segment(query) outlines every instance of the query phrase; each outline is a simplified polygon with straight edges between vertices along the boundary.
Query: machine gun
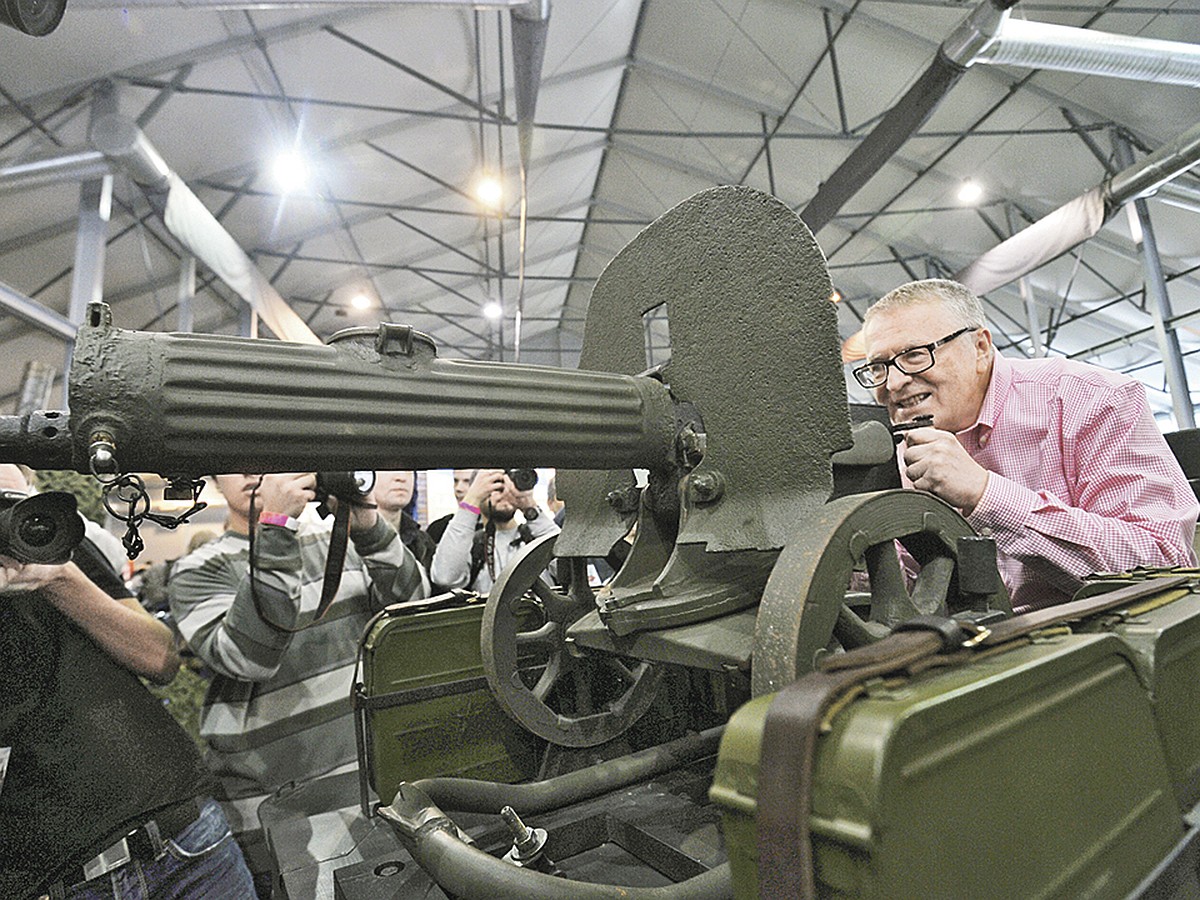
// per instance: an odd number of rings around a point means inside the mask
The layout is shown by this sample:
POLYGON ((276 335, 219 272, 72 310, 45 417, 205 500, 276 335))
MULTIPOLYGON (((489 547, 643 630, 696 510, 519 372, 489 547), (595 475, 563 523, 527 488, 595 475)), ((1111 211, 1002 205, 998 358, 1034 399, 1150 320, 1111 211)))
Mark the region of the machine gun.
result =
POLYGON ((784 204, 751 189, 724 187, 700 193, 656 220, 606 267, 591 297, 579 370, 440 359, 429 337, 400 325, 345 329, 322 347, 219 336, 130 332, 114 327, 108 306, 92 303, 78 335, 70 379, 70 414, 53 411, 0 419, 0 457, 39 466, 106 473, 155 471, 175 480, 216 472, 546 465, 562 469, 558 490, 571 509, 561 536, 535 544, 498 582, 484 627, 484 663, 502 705, 524 725, 553 743, 588 747, 612 739, 645 711, 655 691, 657 662, 752 674, 755 695, 778 689, 809 669, 835 633, 845 647, 872 639, 864 618, 888 627, 915 614, 974 607, 1008 609, 998 581, 978 591, 959 563, 959 541, 974 535, 959 515, 935 498, 910 492, 854 496, 830 503, 834 454, 860 458, 874 436, 876 463, 892 459, 891 441, 865 430, 855 451, 841 367, 831 282, 813 235, 784 204), (637 523, 636 539, 621 572, 594 596, 579 577, 570 597, 545 603, 552 624, 541 635, 564 674, 589 654, 639 660, 605 709, 574 717, 546 705, 547 686, 525 687, 514 680, 520 624, 513 600, 532 590, 552 555, 575 560, 604 554, 637 523), (647 372, 643 316, 666 305, 672 354, 669 363, 647 372), (842 599, 854 566, 865 565, 876 588, 856 615, 842 599), (924 566, 913 590, 904 588, 894 542, 900 541, 924 566))
MULTIPOLYGON (((726 807, 726 840, 735 843, 734 885, 740 898, 759 896, 754 810, 768 776, 787 785, 790 771, 759 758, 764 711, 833 649, 865 648, 914 616, 952 614, 964 627, 1011 616, 990 552, 957 512, 932 496, 915 491, 835 492, 835 472, 894 461, 892 438, 881 425, 850 428, 829 275, 813 235, 785 205, 756 191, 728 186, 697 194, 651 224, 607 265, 592 294, 578 371, 513 364, 441 360, 430 338, 398 324, 344 330, 322 347, 224 337, 129 332, 114 327, 107 306, 93 303, 79 334, 70 379, 70 414, 53 411, 0 419, 0 459, 105 474, 154 470, 181 483, 207 472, 554 465, 569 512, 562 535, 535 540, 497 580, 483 615, 481 651, 488 683, 503 709, 528 730, 554 744, 583 748, 614 740, 650 708, 665 664, 747 679, 752 696, 725 738, 712 797, 726 807), (586 557, 603 555, 636 524, 636 537, 623 568, 595 594, 580 575, 586 557), (669 314, 671 361, 647 370, 643 317, 665 304, 669 314), (565 594, 540 577, 555 556, 575 573, 565 594), (547 657, 533 680, 524 679, 520 651, 537 645, 547 657), (922 565, 914 583, 906 580, 900 548, 922 565), (617 687, 599 699, 592 688, 604 679, 617 687)), ((1117 637, 1088 635, 997 656, 974 626, 990 670, 869 680, 839 702, 837 719, 814 794, 812 839, 826 888, 850 896, 934 896, 947 881, 929 875, 934 848, 894 837, 929 825, 968 848, 1033 829, 1081 856, 1067 876, 1005 857, 971 869, 973 896, 1063 895, 1110 881, 1104 865, 1120 839, 1123 892, 1169 851, 1186 863, 1197 829, 1185 829, 1178 806, 1198 800, 1200 739, 1178 737, 1166 763, 1156 734, 1199 734, 1188 692, 1168 689, 1196 679, 1174 675, 1153 713, 1117 637), (1157 761, 1112 804, 1079 800, 1091 771, 1060 775, 1066 819, 1020 805, 1045 787, 995 746, 984 765, 1021 770, 1012 805, 973 841, 977 815, 960 769, 951 790, 931 775, 914 796, 873 784, 885 774, 901 787, 962 756, 938 736, 978 749, 983 733, 1016 741, 1029 755, 1073 738, 1090 722, 1080 698, 1110 682, 1135 731, 1104 744, 1088 730, 1089 767, 1157 761), (1087 818, 1102 834, 1086 848, 1067 825, 1087 818), (895 774, 884 756, 894 742, 913 752, 895 774), (1014 700, 1024 692, 1039 698, 1031 713, 1014 700), (921 877, 897 881, 906 864, 921 877)), ((421 783, 403 786, 383 811, 412 854, 448 892, 464 897, 722 897, 731 891, 728 868, 646 895, 516 871, 469 846, 421 783)), ((686 755, 674 746, 585 773, 590 790, 620 787, 686 755)), ((499 794, 474 783, 436 785, 458 799, 493 806, 499 794)), ((514 814, 517 849, 543 846, 514 814)), ((713 735, 688 742, 686 754, 712 751, 713 735)), ((1190 601, 1181 626, 1191 636, 1200 617, 1190 601)), ((1138 671, 1153 683, 1157 664, 1149 650, 1138 671)), ((1200 670, 1200 649, 1179 656, 1200 670)), ((1134 593, 1139 604, 1156 591, 1152 584, 1134 593)))

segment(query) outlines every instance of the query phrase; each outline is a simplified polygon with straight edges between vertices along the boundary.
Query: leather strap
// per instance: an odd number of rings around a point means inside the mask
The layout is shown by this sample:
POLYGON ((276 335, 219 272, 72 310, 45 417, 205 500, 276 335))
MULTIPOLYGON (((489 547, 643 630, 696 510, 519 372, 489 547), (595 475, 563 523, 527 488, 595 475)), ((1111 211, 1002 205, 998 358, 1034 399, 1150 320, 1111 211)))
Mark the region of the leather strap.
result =
POLYGON ((771 702, 764 723, 759 765, 756 824, 757 830, 759 897, 763 900, 811 900, 817 896, 809 825, 815 754, 822 720, 835 703, 856 687, 873 678, 922 666, 933 658, 944 654, 947 662, 968 662, 976 649, 991 648, 1023 638, 1038 630, 1132 604, 1146 597, 1187 585, 1188 576, 1171 576, 1133 584, 1114 591, 1036 611, 999 622, 955 648, 945 644, 946 627, 933 622, 898 626, 898 630, 878 642, 822 659, 819 670, 806 675, 781 690, 771 702))
MULTIPOLYGON (((323 578, 322 593, 312 619, 303 625, 292 627, 274 621, 267 613, 258 595, 255 568, 255 525, 251 526, 248 537, 249 573, 251 596, 256 612, 260 619, 277 632, 293 634, 301 632, 320 621, 329 610, 340 586, 348 544, 349 530, 350 503, 343 500, 337 504, 323 578)), ((250 522, 258 522, 254 515, 255 491, 250 497, 250 522)))

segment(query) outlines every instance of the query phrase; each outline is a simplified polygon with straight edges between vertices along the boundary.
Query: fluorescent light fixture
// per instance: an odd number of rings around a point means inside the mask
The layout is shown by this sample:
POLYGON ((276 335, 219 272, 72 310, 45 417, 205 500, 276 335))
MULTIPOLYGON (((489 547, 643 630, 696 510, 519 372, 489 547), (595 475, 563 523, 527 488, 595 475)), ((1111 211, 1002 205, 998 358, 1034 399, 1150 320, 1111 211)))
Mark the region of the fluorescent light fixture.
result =
POLYGON ((274 181, 281 191, 285 194, 304 189, 308 185, 310 176, 310 168, 307 160, 299 150, 292 148, 279 153, 272 164, 272 173, 274 181))
POLYGON ((486 207, 493 209, 499 209, 503 198, 503 186, 498 178, 488 175, 479 178, 475 185, 474 191, 476 199, 486 207))
POLYGON ((960 185, 957 196, 960 202, 966 204, 974 204, 983 196, 983 188, 979 183, 971 179, 966 179, 960 185))
POLYGON ((482 309, 483 315, 489 319, 496 320, 502 316, 503 310, 499 303, 493 301, 486 304, 482 309))

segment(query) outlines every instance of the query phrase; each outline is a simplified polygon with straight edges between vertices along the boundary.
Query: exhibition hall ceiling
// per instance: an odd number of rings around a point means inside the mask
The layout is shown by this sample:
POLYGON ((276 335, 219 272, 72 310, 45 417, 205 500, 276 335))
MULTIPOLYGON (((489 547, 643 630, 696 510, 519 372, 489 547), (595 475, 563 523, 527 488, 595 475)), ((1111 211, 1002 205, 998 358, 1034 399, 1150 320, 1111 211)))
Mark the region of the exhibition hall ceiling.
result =
MULTIPOLYGON (((944 59, 979 4, 927 0, 553 0, 544 30, 544 61, 531 78, 526 44, 514 40, 512 3, 173 3, 69 0, 60 26, 42 38, 0 28, 0 335, 7 363, 0 372, 0 403, 11 413, 28 361, 64 366, 67 322, 90 295, 106 299, 122 328, 271 336, 267 318, 254 322, 242 288, 217 278, 204 258, 197 262, 162 213, 163 194, 111 154, 119 139, 149 150, 261 273, 261 285, 322 340, 341 328, 391 320, 432 335, 442 357, 513 360, 519 348, 521 362, 574 366, 592 286, 607 262, 649 222, 686 197, 714 185, 741 184, 770 192, 810 220, 833 275, 841 336, 851 344, 867 304, 904 280, 957 274, 1007 237, 1159 153, 1174 167, 1172 180, 1139 202, 1151 229, 1137 240, 1131 198, 1121 196, 1092 236, 1021 278, 986 290, 997 345, 1010 355, 1064 354, 1128 372, 1143 381, 1165 429, 1175 427, 1163 338, 1154 334, 1156 308, 1173 325, 1192 391, 1200 387, 1200 179, 1186 169, 1196 154, 1186 135, 1200 120, 1200 79, 1164 68, 1130 78, 981 59, 934 86, 914 112, 915 85, 944 59), (527 226, 522 243, 518 108, 537 87, 526 173, 527 226), (276 178, 276 157, 289 149, 305 160, 307 181, 288 189, 276 178), (850 154, 886 130, 896 144, 865 169, 850 154), (490 208, 475 193, 485 174, 499 179, 501 199, 490 208), (852 188, 831 204, 819 191, 849 177, 852 188), (968 181, 979 196, 962 199, 968 181)), ((1008 20, 1200 45, 1200 6, 1192 0, 1028 0, 1012 7, 1008 20)), ((519 12, 537 26, 545 9, 535 2, 519 12)))

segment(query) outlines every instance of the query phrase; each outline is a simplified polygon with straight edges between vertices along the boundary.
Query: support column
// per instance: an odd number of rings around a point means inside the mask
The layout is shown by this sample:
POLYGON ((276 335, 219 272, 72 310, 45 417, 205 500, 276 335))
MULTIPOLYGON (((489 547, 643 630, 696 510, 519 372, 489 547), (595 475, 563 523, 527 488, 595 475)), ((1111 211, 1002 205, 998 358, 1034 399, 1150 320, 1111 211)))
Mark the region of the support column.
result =
POLYGON ((196 258, 192 255, 187 253, 181 260, 177 296, 178 331, 182 333, 190 333, 194 331, 194 308, 196 273, 196 258))
MULTIPOLYGON (((1148 306, 1152 319, 1156 342, 1162 357, 1176 422, 1177 429, 1196 428, 1195 413, 1177 334, 1173 327, 1169 328, 1165 323, 1173 314, 1148 208, 1144 199, 1134 199, 1132 203, 1131 224, 1137 222, 1141 235, 1134 234, 1143 263, 1148 306)), ((1118 164, 1123 170, 1133 164, 1133 150, 1127 138, 1115 129, 1112 136, 1118 164)))
MULTIPOLYGON (((102 300, 104 270, 106 255, 108 225, 111 215, 113 175, 105 174, 99 177, 82 181, 80 193, 79 217, 68 316, 70 323, 82 325, 88 303, 102 300)), ((115 91, 110 83, 97 87, 92 100, 90 114, 92 123, 116 110, 117 102, 115 91)), ((72 342, 67 345, 64 363, 63 394, 63 408, 68 406, 68 384, 74 346, 72 342)))

